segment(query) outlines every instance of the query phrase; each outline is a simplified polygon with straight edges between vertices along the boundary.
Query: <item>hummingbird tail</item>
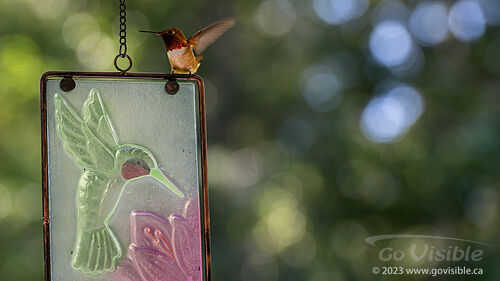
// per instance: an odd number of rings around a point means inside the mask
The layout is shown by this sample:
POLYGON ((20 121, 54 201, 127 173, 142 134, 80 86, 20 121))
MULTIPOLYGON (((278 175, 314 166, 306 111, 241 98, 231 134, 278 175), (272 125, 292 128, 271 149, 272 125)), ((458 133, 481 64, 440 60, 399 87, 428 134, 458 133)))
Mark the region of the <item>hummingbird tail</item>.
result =
POLYGON ((81 232, 76 241, 75 245, 75 249, 73 253, 72 266, 77 269, 87 273, 96 274, 103 273, 114 270, 116 264, 116 260, 121 256, 121 251, 119 243, 117 239, 110 229, 104 226, 103 227, 95 230, 81 232))

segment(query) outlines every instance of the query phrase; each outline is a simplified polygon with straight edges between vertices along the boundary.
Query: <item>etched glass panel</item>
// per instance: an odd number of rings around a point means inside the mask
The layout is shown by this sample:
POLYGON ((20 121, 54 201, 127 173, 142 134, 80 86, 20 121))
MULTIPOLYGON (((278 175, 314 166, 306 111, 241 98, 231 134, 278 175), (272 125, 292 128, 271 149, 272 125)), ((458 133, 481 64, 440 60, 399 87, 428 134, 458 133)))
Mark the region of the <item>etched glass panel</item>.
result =
POLYGON ((194 280, 202 280, 203 265, 200 199, 201 182, 198 95, 196 83, 190 81, 180 82, 180 90, 175 96, 165 93, 165 81, 155 80, 86 78, 75 78, 76 88, 69 92, 61 92, 59 79, 48 79, 46 91, 46 102, 48 133, 48 184, 50 218, 51 272, 52 280, 194 280))

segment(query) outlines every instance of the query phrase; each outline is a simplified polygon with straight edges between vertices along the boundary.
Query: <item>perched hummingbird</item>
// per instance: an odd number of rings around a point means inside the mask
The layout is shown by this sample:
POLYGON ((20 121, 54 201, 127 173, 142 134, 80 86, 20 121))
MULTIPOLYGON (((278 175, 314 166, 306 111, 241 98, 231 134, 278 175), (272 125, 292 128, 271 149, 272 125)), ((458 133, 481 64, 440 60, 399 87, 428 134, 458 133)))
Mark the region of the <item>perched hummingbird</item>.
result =
POLYGON ((164 42, 172 73, 194 74, 198 69, 202 58, 201 54, 204 50, 221 36, 221 35, 235 24, 234 19, 226 19, 214 23, 200 30, 188 39, 186 37, 181 30, 174 28, 167 29, 161 32, 145 31, 140 31, 143 32, 152 33, 161 36, 164 42), (197 56, 193 53, 193 49, 196 52, 197 56))
POLYGON ((108 224, 110 218, 116 209, 127 184, 131 181, 145 177, 152 177, 174 193, 177 197, 183 198, 184 194, 162 173, 152 153, 144 147, 133 144, 118 144, 116 136, 97 89, 92 89, 84 105, 86 117, 82 120, 60 94, 55 94, 55 115, 57 130, 63 141, 66 149, 83 168, 83 173, 80 178, 76 192, 77 224, 76 240, 72 258, 72 266, 87 273, 96 274, 114 270, 117 259, 121 256, 120 243, 108 224), (121 188, 119 196, 109 199, 110 189, 121 188), (108 204, 104 204, 105 199, 109 202, 115 202, 112 208, 108 204))

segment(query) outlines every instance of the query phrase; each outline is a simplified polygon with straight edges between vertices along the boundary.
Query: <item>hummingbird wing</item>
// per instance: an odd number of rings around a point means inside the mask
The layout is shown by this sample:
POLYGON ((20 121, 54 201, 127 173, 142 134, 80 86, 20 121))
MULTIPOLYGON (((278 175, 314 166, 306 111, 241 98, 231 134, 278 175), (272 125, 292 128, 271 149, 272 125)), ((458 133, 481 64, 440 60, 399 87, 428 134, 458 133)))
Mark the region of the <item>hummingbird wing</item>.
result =
POLYGON ((86 117, 84 121, 95 136, 99 139, 109 148, 116 148, 118 144, 116 135, 113 129, 108 115, 104 107, 99 91, 96 89, 92 89, 85 103, 86 113, 86 117))
POLYGON ((68 104, 63 97, 56 93, 55 98, 55 115, 57 126, 57 130, 64 142, 66 150, 75 157, 77 162, 86 169, 102 172, 112 170, 115 165, 115 160, 114 155, 110 149, 100 140, 95 136, 87 125, 75 112, 68 104))
POLYGON ((235 20, 231 18, 231 19, 222 20, 214 23, 210 25, 199 31, 192 36, 188 40, 188 44, 195 50, 197 54, 201 54, 204 50, 221 36, 221 35, 235 24, 235 20))

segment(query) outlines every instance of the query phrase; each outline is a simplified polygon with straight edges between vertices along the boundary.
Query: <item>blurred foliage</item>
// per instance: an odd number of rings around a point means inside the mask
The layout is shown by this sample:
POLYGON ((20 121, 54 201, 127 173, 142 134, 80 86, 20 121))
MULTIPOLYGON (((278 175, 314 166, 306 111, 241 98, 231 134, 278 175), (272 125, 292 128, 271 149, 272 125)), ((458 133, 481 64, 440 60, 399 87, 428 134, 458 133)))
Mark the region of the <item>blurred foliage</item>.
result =
MULTIPOLYGON (((408 24, 421 1, 412 0, 404 2, 347 0, 337 2, 340 15, 330 12, 327 0, 252 0, 134 1, 127 2, 129 55, 134 59, 134 72, 167 72, 169 68, 161 39, 137 32, 144 29, 159 30, 175 25, 189 35, 217 19, 234 15, 238 24, 206 51, 199 74, 206 80, 208 127, 208 143, 212 226, 213 280, 312 280, 370 280, 372 266, 379 264, 365 238, 372 235, 400 233, 436 235, 476 240, 496 245, 499 237, 500 79, 499 5, 493 0, 461 0, 463 9, 453 1, 445 1, 428 20, 437 19, 441 9, 450 14, 449 27, 432 25, 445 30, 445 34, 416 29, 430 22, 408 24), (358 9, 351 14, 345 13, 354 3, 358 9)), ((0 0, 0 158, 0 280, 43 280, 39 103, 39 78, 43 72, 51 70, 113 71, 112 61, 118 50, 118 1, 80 0, 0 0)), ((496 256, 481 264, 487 273, 484 280, 499 280, 500 272, 496 256)), ((424 275, 400 280, 431 280, 424 275)))

